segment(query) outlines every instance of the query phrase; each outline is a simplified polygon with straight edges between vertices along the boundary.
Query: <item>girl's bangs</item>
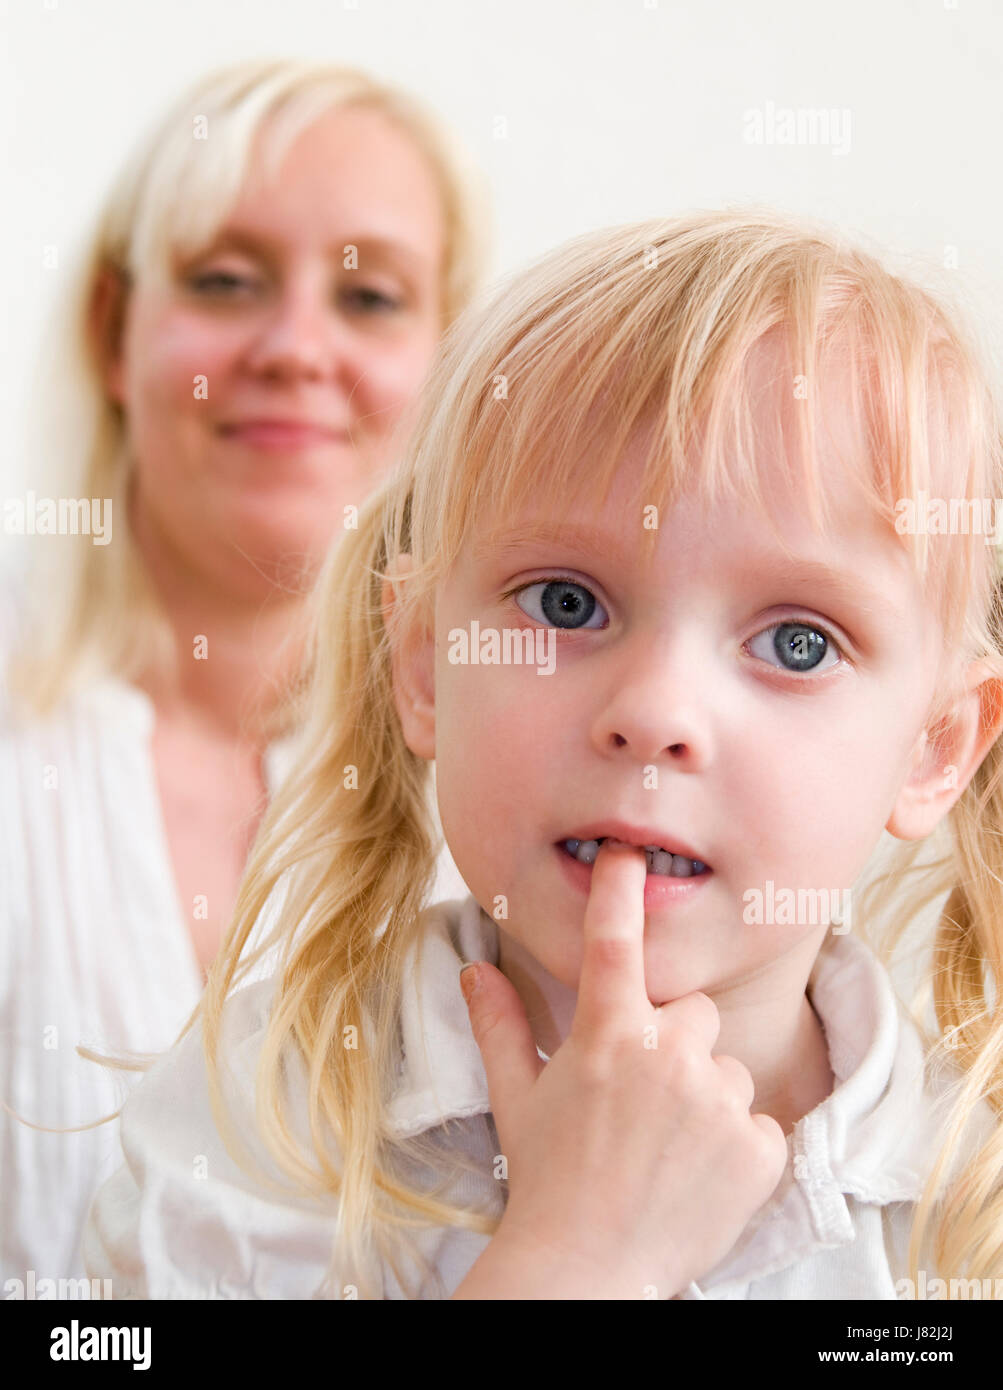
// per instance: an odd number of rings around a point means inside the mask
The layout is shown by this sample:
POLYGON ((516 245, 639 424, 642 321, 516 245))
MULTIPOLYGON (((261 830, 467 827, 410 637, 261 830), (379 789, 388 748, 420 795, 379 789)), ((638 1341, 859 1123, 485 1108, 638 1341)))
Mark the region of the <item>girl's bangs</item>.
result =
POLYGON ((840 465, 866 508, 888 526, 890 539, 909 549, 920 572, 925 558, 924 538, 895 533, 896 500, 928 484, 925 459, 901 439, 901 423, 886 403, 904 399, 901 377, 888 381, 888 367, 863 353, 860 344, 807 343, 800 350, 770 327, 748 345, 736 344, 732 356, 686 364, 673 340, 622 356, 605 371, 578 346, 553 341, 550 359, 518 374, 523 382, 516 402, 494 402, 470 423, 463 452, 452 460, 457 475, 450 496, 467 504, 454 538, 457 551, 469 526, 480 530, 503 526, 528 511, 559 519, 574 502, 596 509, 605 503, 627 455, 640 466, 639 503, 634 523, 641 545, 650 546, 657 535, 657 520, 683 495, 711 507, 722 503, 748 506, 786 550, 768 499, 780 457, 790 492, 804 499, 808 521, 815 535, 822 538, 833 517, 819 445, 828 412, 837 407, 849 417, 857 447, 839 450, 840 465))
POLYGON ((834 524, 836 496, 860 508, 861 526, 877 523, 906 556, 930 604, 954 631, 989 569, 980 537, 933 534, 903 515, 904 504, 929 496, 993 497, 998 489, 998 440, 974 352, 933 297, 892 275, 873 258, 774 215, 724 213, 616 228, 577 239, 508 281, 489 303, 467 317, 440 360, 404 477, 413 499, 418 566, 429 582, 452 567, 471 532, 513 527, 528 512, 559 519, 574 501, 602 507, 627 456, 641 463, 638 515, 619 519, 648 551, 658 535, 658 518, 680 498, 742 506, 789 552, 770 502, 778 487, 804 504, 805 526, 820 540, 834 524))

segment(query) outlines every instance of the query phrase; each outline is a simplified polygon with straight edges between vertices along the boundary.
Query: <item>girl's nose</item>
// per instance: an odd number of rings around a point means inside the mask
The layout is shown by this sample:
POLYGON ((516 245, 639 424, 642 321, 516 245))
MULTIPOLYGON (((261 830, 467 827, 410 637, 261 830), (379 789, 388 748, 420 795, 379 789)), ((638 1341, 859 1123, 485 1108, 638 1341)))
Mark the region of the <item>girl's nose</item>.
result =
POLYGON ((603 756, 630 756, 644 764, 667 763, 694 771, 706 765, 713 753, 705 658, 702 667, 692 652, 688 656, 677 643, 674 651, 668 651, 666 642, 648 637, 634 644, 634 652, 612 673, 607 695, 592 727, 592 743, 603 756))

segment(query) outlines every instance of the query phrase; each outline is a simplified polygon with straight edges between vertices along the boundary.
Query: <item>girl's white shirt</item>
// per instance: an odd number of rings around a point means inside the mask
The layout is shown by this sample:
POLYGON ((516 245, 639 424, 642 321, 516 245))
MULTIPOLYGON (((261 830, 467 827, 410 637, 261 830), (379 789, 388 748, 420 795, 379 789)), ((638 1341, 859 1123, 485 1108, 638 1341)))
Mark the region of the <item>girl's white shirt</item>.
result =
MULTIPOLYGON (((111 1053, 156 1053, 169 1049, 199 998, 203 982, 172 869, 151 749, 155 709, 143 691, 111 678, 74 697, 51 720, 15 721, 0 682, 0 1099, 23 1119, 51 1129, 83 1125, 116 1111, 142 1074, 109 1069, 75 1054, 78 1043, 111 1053)), ((86 1213, 96 1189, 122 1163, 117 1121, 71 1135, 30 1128, 0 1107, 0 1290, 7 1280, 77 1279, 85 1276, 80 1243, 86 1213)), ((5 573, 0 589, 0 671, 5 671, 23 619, 22 578, 5 573)), ((294 756, 294 738, 271 744, 263 763, 270 798, 294 756)), ((444 850, 431 900, 468 892, 448 852, 444 850)))
MULTIPOLYGON (((268 978, 251 983, 226 1002, 220 1050, 228 1117, 251 1159, 251 1173, 235 1161, 222 1140, 210 1107, 200 1027, 194 1030, 153 1067, 125 1105, 121 1132, 125 1163, 96 1196, 84 1239, 90 1277, 112 1280, 112 1296, 150 1298, 353 1298, 358 1287, 351 1269, 331 1259, 337 1232, 337 1203, 295 1194, 256 1133, 255 1073, 276 981, 268 978)), ((679 1296, 685 1299, 893 1299, 906 1293, 908 1238, 914 1207, 935 1154, 935 1123, 945 1096, 945 1082, 926 1078, 922 1042, 873 952, 858 937, 830 934, 816 961, 807 991, 826 1031, 835 1084, 833 1092, 793 1128, 786 1170, 776 1190, 722 1262, 679 1296)), ((427 909, 419 942, 406 963, 398 1073, 390 1104, 391 1132, 398 1140, 424 1133, 443 1157, 459 1151, 473 1167, 447 1181, 446 1195, 458 1204, 500 1217, 505 1201, 485 1073, 459 986, 459 967, 468 960, 498 961, 498 929, 471 895, 427 909)), ((447 1298, 454 1292, 488 1243, 489 1236, 444 1225, 419 1235, 418 1248, 431 1273, 404 1251, 402 1281, 384 1258, 378 1264, 383 1298, 447 1298)), ((294 1059, 285 1072, 293 1133, 306 1136, 306 1069, 294 1059)), ((434 1171, 415 1163, 407 1170, 422 1185, 434 1171)), ((993 1119, 987 1110, 977 1117, 980 1142, 993 1119)), ((638 1298, 669 1297, 655 1285, 638 1290, 638 1298)))

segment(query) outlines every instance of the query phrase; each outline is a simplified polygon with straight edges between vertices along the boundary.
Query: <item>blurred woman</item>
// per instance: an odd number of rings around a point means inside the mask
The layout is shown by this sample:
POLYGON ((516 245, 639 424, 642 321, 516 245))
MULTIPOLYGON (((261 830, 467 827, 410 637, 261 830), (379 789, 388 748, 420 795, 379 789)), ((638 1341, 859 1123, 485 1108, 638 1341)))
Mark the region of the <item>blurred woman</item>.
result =
MULTIPOLYGON (((120 1105, 128 1081, 76 1056, 77 1044, 148 1053, 169 1045, 195 1003, 230 916, 248 847, 292 751, 307 657, 303 643, 309 589, 323 557, 393 460, 440 336, 470 297, 484 266, 482 190, 450 138, 414 99, 349 69, 277 60, 244 64, 211 75, 187 93, 121 175, 76 280, 66 341, 74 358, 56 370, 46 361, 47 392, 75 394, 86 421, 56 421, 88 444, 82 472, 70 481, 60 446, 52 498, 26 497, 24 515, 75 518, 72 534, 31 539, 39 558, 58 562, 6 585, 0 612, 0 651, 7 687, 0 703, 0 1035, 4 1116, 0 1129, 0 1263, 4 1277, 79 1278, 79 1238, 91 1194, 119 1160, 116 1123, 67 1135, 52 1129, 87 1125, 120 1105)), ((467 892, 446 854, 437 895, 467 892)))

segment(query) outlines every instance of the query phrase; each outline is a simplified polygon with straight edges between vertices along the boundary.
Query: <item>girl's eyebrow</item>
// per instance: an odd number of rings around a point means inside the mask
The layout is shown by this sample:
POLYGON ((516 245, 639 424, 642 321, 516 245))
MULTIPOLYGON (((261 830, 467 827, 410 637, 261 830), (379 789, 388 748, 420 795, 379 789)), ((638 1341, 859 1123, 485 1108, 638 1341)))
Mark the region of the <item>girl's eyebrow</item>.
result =
POLYGON ((478 557, 502 558, 534 545, 549 544, 563 545, 586 552, 592 551, 620 562, 629 552, 620 548, 618 535, 597 527, 566 523, 537 522, 517 525, 505 523, 490 529, 474 541, 473 550, 478 557))
POLYGON ((762 556, 750 567, 761 581, 786 586, 803 585, 837 600, 843 600, 883 622, 891 623, 901 616, 901 607, 888 599, 883 591, 863 581, 858 572, 833 568, 823 562, 807 559, 794 559, 762 556))
MULTIPOLYGON (((888 599, 882 590, 866 583, 857 571, 840 569, 810 558, 794 559, 772 551, 753 555, 743 569, 755 575, 757 584, 766 583, 772 586, 809 588, 814 592, 851 603, 880 621, 892 623, 900 616, 900 606, 888 599)), ((538 522, 516 527, 509 523, 492 528, 475 541, 473 548, 479 558, 503 559, 532 546, 550 543, 599 554, 617 566, 626 565, 629 557, 636 554, 636 547, 621 548, 619 536, 600 528, 577 524, 538 522)))

